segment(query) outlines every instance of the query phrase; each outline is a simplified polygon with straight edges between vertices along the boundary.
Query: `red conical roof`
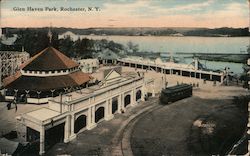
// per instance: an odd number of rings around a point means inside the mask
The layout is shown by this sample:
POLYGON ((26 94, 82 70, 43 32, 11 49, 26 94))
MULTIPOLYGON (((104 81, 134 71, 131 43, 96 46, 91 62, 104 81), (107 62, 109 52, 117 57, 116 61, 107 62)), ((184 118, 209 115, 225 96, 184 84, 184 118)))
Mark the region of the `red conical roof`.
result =
POLYGON ((91 76, 80 71, 79 71, 65 75, 54 76, 46 77, 29 76, 21 75, 19 71, 16 75, 15 75, 4 79, 4 87, 10 89, 26 90, 35 91, 49 91, 52 89, 61 89, 67 87, 76 87, 82 85, 87 82, 91 79, 91 76))
POLYGON ((27 63, 24 64, 20 67, 24 70, 35 71, 42 71, 59 70, 68 69, 73 68, 79 66, 78 63, 77 63, 66 56, 56 49, 52 47, 47 47, 47 48, 43 50, 30 59, 27 63))

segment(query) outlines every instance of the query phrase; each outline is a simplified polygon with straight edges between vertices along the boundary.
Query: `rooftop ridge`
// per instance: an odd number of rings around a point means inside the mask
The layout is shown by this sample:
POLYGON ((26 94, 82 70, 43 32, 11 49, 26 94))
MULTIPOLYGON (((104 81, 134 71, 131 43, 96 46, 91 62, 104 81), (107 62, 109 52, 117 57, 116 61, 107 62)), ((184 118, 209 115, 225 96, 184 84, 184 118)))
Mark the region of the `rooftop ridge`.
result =
POLYGON ((28 60, 27 62, 21 65, 20 69, 21 69, 25 68, 28 64, 36 59, 38 58, 36 57, 39 57, 43 52, 44 54, 44 50, 45 52, 48 48, 49 47, 46 48, 40 52, 39 52, 28 60))
POLYGON ((67 59, 71 61, 77 63, 75 64, 79 64, 73 60, 72 60, 58 50, 53 47, 49 47, 51 48, 57 53, 55 53, 58 57, 64 64, 66 67, 67 63, 66 65, 65 62, 64 63, 63 59, 67 59), (62 58, 63 57, 65 58, 62 58))
POLYGON ((21 69, 25 70, 34 71, 42 71, 61 70, 68 69, 76 67, 80 66, 79 65, 78 63, 72 60, 68 57, 58 50, 51 46, 49 46, 31 58, 28 62, 23 65, 21 65, 21 69))

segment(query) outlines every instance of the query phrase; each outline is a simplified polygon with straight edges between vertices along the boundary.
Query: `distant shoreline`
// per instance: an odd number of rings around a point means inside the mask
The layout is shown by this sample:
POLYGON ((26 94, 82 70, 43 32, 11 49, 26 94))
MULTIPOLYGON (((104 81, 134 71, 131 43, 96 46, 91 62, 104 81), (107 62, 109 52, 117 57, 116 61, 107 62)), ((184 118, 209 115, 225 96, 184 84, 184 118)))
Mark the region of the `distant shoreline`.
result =
MULTIPOLYGON (((72 32, 73 34, 80 35, 85 35, 108 36, 112 35, 117 36, 159 36, 180 37, 233 37, 249 37, 250 35, 247 27, 243 28, 230 28, 226 27, 220 28, 212 28, 214 29, 208 28, 178 28, 158 27, 160 28, 154 27, 138 27, 116 28, 109 27, 103 28, 71 28, 57 27, 53 27, 52 30, 53 31, 59 34, 63 34, 66 32, 72 32)), ((21 28, 5 27, 1 29, 4 31, 2 32, 8 31, 6 32, 12 33, 12 34, 21 30, 25 30, 27 29, 39 31, 48 31, 49 27, 35 28, 21 28)))

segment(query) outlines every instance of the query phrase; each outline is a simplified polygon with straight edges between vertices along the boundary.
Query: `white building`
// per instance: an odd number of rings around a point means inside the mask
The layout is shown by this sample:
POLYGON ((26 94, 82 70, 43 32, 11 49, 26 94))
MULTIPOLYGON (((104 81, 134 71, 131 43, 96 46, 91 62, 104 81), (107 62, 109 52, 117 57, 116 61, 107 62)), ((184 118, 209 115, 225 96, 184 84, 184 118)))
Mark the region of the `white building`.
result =
POLYGON ((13 34, 13 36, 11 37, 7 37, 4 35, 1 36, 0 34, 1 38, 1 43, 7 45, 13 45, 16 40, 17 40, 18 36, 17 34, 13 34))
POLYGON ((65 143, 68 142, 75 138, 78 133, 83 130, 89 130, 95 127, 100 122, 103 120, 109 120, 113 118, 115 113, 119 113, 126 112, 127 107, 136 105, 139 101, 144 100, 145 90, 144 78, 143 74, 134 74, 130 76, 126 75, 121 75, 119 67, 104 72, 104 79, 101 84, 75 91, 63 96, 59 96, 49 101, 49 107, 42 108, 37 110, 26 113, 21 116, 20 121, 26 128, 27 132, 26 139, 31 142, 40 137, 40 153, 41 155, 45 153, 45 144, 52 140, 54 141, 63 139, 65 143))
POLYGON ((79 37, 79 35, 77 35, 70 31, 68 31, 62 34, 60 34, 58 35, 58 39, 66 39, 68 37, 73 41, 77 40, 79 37))
POLYGON ((97 59, 82 59, 77 61, 80 65, 80 70, 81 68, 82 72, 87 73, 92 73, 96 71, 99 67, 99 60, 97 59))
MULTIPOLYGON (((225 73, 221 71, 220 72, 216 72, 209 70, 204 70, 201 64, 196 60, 194 60, 194 62, 190 64, 182 64, 171 62, 162 62, 161 59, 152 60, 143 58, 144 59, 137 57, 139 58, 133 57, 134 58, 129 57, 131 58, 121 58, 113 61, 115 65, 116 64, 121 64, 119 65, 135 68, 149 70, 154 70, 152 71, 173 75, 177 75, 184 76, 192 78, 202 79, 210 81, 217 81, 221 83, 223 83, 223 81, 225 77, 225 73)), ((100 62, 104 64, 106 60, 101 60, 100 62)))

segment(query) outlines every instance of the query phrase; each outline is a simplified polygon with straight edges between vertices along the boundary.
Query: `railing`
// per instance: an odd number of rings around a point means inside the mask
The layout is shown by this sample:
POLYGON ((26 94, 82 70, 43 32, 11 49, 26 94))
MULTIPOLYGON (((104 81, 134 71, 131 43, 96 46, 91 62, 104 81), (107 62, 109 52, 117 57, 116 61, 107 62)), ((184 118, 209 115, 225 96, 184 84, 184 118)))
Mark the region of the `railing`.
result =
MULTIPOLYGON (((105 86, 107 87, 102 88, 91 94, 84 97, 81 97, 77 99, 67 102, 62 103, 62 106, 72 107, 71 106, 76 104, 82 105, 82 107, 75 107, 78 109, 75 109, 71 110, 70 108, 64 112, 62 112, 59 114, 49 119, 42 121, 35 118, 27 114, 23 114, 22 116, 26 122, 31 122, 37 125, 45 125, 51 123, 52 119, 54 121, 62 120, 61 119, 65 117, 71 113, 79 112, 80 111, 86 109, 91 105, 94 105, 102 102, 106 100, 103 98, 99 98, 95 99, 93 103, 89 103, 89 100, 91 100, 91 98, 95 97, 103 93, 104 97, 107 97, 107 94, 109 94, 108 97, 112 97, 120 94, 121 90, 119 88, 123 86, 132 82, 134 82, 133 87, 132 85, 133 88, 137 88, 138 86, 143 85, 143 77, 138 77, 136 78, 131 78, 122 82, 121 83, 110 86, 105 86), (118 89, 118 91, 116 92, 108 92, 114 89, 118 89), (83 104, 82 102, 84 102, 84 106, 83 104)), ((123 88, 123 90, 121 91, 131 90, 131 85, 127 88, 123 88)), ((50 100, 52 103, 60 105, 60 102, 57 102, 53 100, 50 100)), ((52 109, 55 111, 58 111, 56 110, 52 109)), ((41 108, 37 109, 38 110, 41 108)))
POLYGON ((201 70, 197 70, 189 68, 179 67, 169 67, 165 65, 149 62, 147 62, 139 60, 137 62, 133 60, 118 59, 118 61, 125 63, 130 63, 143 65, 148 66, 152 66, 164 69, 173 70, 181 70, 185 71, 194 72, 206 74, 210 74, 214 75, 223 76, 223 72, 217 73, 219 72, 207 71, 201 70))
MULTIPOLYGON (((131 78, 129 79, 114 85, 108 86, 106 86, 102 88, 95 90, 94 91, 94 92, 87 95, 83 97, 78 98, 68 102, 64 102, 61 104, 66 105, 70 105, 76 103, 78 103, 85 100, 95 96, 106 92, 113 89, 124 86, 125 85, 132 82, 141 80, 144 78, 142 77, 139 77, 135 78, 131 78)), ((57 103, 60 103, 52 99, 50 101, 57 103)))

